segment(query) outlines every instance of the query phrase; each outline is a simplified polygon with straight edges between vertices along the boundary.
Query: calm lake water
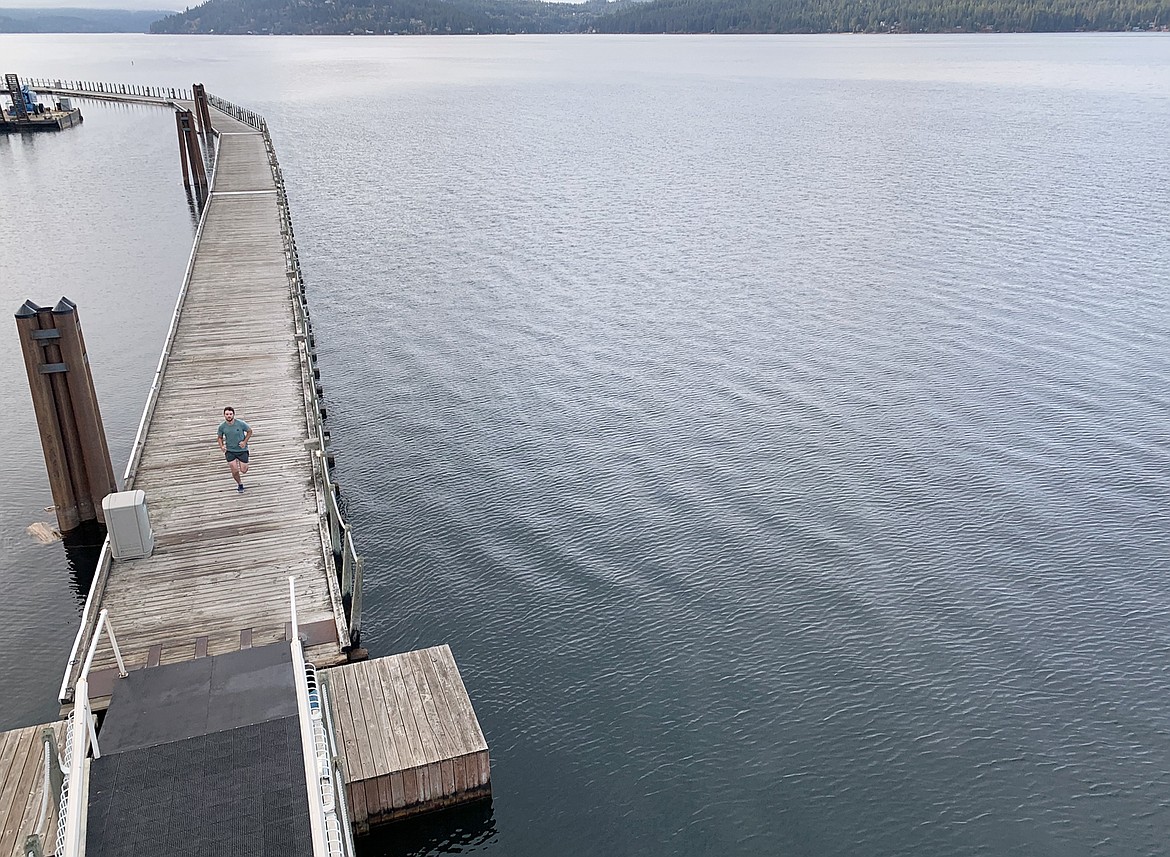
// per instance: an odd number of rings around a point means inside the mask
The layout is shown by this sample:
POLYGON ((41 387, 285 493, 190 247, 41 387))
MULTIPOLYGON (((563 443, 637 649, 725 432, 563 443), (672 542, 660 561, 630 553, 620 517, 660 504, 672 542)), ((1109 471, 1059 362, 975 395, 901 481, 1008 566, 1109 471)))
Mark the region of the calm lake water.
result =
MULTIPOLYGON (((368 573, 364 641, 375 656, 445 642, 453 648, 493 753, 492 805, 432 818, 367 843, 367 854, 483 852, 498 855, 1133 855, 1163 853, 1170 822, 1170 448, 1170 279, 1166 225, 1170 220, 1170 37, 1135 35, 928 37, 169 38, 0 36, 5 72, 181 86, 193 83, 267 115, 287 179, 311 296, 341 481, 368 573)), ((83 128, 33 140, 0 140, 0 293, 14 311, 24 299, 79 301, 118 471, 124 466, 190 247, 192 219, 179 179, 172 118, 163 111, 87 106, 83 128)), ((14 332, 0 339, 9 471, 1 489, 0 728, 48 720, 75 626, 88 549, 36 544, 24 532, 50 502, 14 332)), ((220 402, 208 402, 209 438, 220 402)))

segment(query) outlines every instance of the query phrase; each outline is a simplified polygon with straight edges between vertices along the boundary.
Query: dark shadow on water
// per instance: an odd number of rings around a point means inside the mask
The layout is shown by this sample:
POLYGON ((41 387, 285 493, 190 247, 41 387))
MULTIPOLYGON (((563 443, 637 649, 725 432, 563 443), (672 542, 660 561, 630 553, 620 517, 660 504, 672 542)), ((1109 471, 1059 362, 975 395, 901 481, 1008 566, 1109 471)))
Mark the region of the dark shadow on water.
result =
POLYGON ((355 843, 358 857, 421 857, 428 855, 460 853, 473 850, 493 840, 496 835, 493 800, 489 797, 469 805, 426 814, 417 818, 382 826, 367 835, 358 838, 355 843))
POLYGON ((193 191, 191 186, 187 185, 185 189, 188 207, 188 211, 191 219, 192 226, 197 229, 201 216, 202 205, 203 201, 196 191, 193 191))
POLYGON ((76 529, 63 536, 64 549, 72 583, 79 607, 83 609, 95 572, 102 545, 106 536, 106 526, 96 522, 85 522, 76 529))

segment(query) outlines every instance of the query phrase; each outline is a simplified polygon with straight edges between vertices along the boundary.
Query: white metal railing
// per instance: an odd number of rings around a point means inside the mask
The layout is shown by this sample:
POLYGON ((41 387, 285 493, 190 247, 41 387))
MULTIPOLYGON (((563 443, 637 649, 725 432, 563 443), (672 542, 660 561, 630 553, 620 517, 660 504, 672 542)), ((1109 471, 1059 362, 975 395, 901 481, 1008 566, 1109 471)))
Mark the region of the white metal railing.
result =
POLYGON ((258 114, 240 107, 217 96, 208 93, 207 98, 209 103, 217 109, 237 120, 249 125, 259 131, 267 132, 266 120, 258 114))
POLYGON ((331 752, 333 745, 328 730, 332 721, 325 720, 322 690, 314 665, 305 663, 297 624, 295 578, 289 576, 292 639, 290 645, 292 654, 305 767, 306 784, 310 806, 310 827, 313 843, 314 857, 353 857, 354 851, 346 849, 349 841, 345 834, 350 822, 344 812, 344 798, 340 805, 343 809, 340 814, 335 794, 334 757, 331 752))
POLYGON ((325 730, 328 741, 331 775, 337 810, 336 815, 340 819, 345 848, 345 854, 349 857, 356 855, 352 826, 349 822, 350 816, 346 798, 345 779, 332 718, 327 681, 320 681, 321 705, 325 719, 325 730))
POLYGON ((33 78, 21 80, 24 84, 35 90, 72 92, 84 96, 105 96, 121 98, 136 98, 156 100, 162 102, 177 101, 190 101, 194 99, 191 90, 179 88, 89 81, 33 78))
POLYGON ((62 790, 59 818, 56 857, 78 857, 84 853, 84 827, 86 808, 79 797, 83 792, 86 773, 86 760, 91 750, 94 758, 100 758, 100 750, 97 739, 96 720, 90 704, 88 684, 88 675, 104 628, 109 637, 121 678, 128 674, 107 612, 104 608, 99 615, 94 635, 76 686, 74 707, 69 717, 65 769, 66 777, 62 790))
POLYGON ((70 778, 67 774, 72 771, 74 726, 78 709, 74 708, 68 716, 66 728, 66 741, 62 766, 67 775, 64 780, 60 797, 56 835, 55 855, 65 855, 67 822, 68 814, 71 802, 70 797, 70 778))
MULTIPOLYGON (((364 569, 338 502, 339 487, 332 478, 327 434, 324 427, 324 408, 314 367, 315 345, 307 299, 305 283, 296 245, 284 179, 266 123, 263 118, 245 111, 247 115, 240 120, 253 125, 262 133, 277 195, 286 266, 294 315, 294 327, 304 378, 306 419, 309 431, 315 483, 318 489, 322 526, 330 545, 340 579, 341 595, 348 619, 350 643, 356 645, 360 637, 363 575, 364 569)), ((218 106, 221 98, 211 102, 218 106)))

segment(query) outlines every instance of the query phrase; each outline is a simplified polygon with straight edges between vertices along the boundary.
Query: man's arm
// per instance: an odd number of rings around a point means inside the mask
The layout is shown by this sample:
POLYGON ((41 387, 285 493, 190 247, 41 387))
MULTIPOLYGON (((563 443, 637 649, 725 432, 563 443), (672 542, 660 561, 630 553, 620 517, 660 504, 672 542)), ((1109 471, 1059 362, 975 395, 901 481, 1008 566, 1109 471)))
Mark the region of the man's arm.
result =
POLYGON ((253 433, 250 427, 249 427, 246 432, 245 436, 241 442, 241 448, 246 448, 248 442, 253 433))
POLYGON ((217 442, 221 450, 222 451, 226 451, 226 448, 223 429, 222 428, 217 430, 217 442))

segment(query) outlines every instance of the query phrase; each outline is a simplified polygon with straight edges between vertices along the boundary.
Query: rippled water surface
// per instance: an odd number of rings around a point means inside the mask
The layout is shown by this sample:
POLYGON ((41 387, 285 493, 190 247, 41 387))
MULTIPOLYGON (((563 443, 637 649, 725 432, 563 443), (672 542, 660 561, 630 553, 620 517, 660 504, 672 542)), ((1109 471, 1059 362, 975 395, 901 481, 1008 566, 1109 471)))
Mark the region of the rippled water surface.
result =
MULTIPOLYGON (((196 39, 0 37, 4 58, 22 73, 182 85, 194 82, 267 115, 287 177, 313 305, 340 478, 367 570, 364 642, 375 656, 445 642, 452 645, 493 753, 493 804, 427 820, 367 843, 367 853, 919 855, 1128 855, 1161 853, 1170 821, 1170 654, 1167 417, 1170 339, 1166 222, 1170 221, 1170 38, 1080 35, 1039 37, 733 38, 196 39)), ((146 294, 163 305, 159 324, 143 322, 128 369, 149 380, 191 235, 168 127, 106 109, 87 117, 160 175, 122 218, 147 217, 135 235, 166 234, 167 247, 142 249, 123 291, 94 296, 132 313, 146 294)), ((64 136, 42 164, 0 140, 4 248, 11 264, 20 226, 10 200, 71 216, 24 184, 10 191, 12 165, 47 182, 86 156, 82 135, 64 136)), ((8 490, 3 526, 13 544, 46 491, 17 363, 3 373, 20 413, 6 432, 25 488, 8 490)), ((42 710, 58 682, 13 673, 24 648, 6 633, 3 674, 26 710, 42 710)), ((70 602, 60 571, 13 572, 8 590, 70 602)), ((110 226, 87 225, 88 242, 35 237, 84 272, 110 226)), ((67 650, 74 614, 42 617, 67 650)), ((137 418, 110 425, 124 459, 137 418)), ((105 204, 110 187, 81 181, 70 187, 105 204)), ((104 348, 123 352, 128 332, 110 327, 104 348)), ((16 302, 45 289, 27 279, 16 302)))

